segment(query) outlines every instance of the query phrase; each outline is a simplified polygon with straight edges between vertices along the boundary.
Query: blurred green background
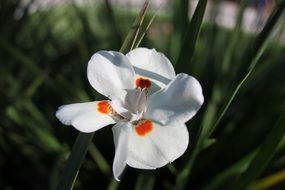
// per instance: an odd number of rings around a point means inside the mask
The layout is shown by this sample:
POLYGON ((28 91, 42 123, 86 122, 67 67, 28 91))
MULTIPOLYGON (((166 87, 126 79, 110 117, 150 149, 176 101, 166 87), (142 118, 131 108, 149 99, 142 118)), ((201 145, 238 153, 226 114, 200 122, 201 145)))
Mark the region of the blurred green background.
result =
MULTIPOLYGON (((126 35, 138 13, 139 7, 118 6, 107 1, 90 1, 86 4, 66 3, 58 3, 35 9, 35 1, 1 0, 0 5, 0 164, 0 189, 6 190, 19 189, 55 189, 73 144, 78 133, 73 127, 62 125, 54 116, 59 105, 94 100, 97 94, 88 83, 86 72, 87 63, 92 54, 99 50, 119 50, 126 35)), ((244 64, 243 56, 247 46, 251 44, 257 32, 246 33, 241 25, 245 20, 236 18, 238 24, 231 27, 218 25, 219 8, 225 1, 210 1, 206 14, 208 18, 202 25, 201 32, 196 45, 194 56, 190 65, 183 65, 182 71, 196 77, 202 85, 205 98, 205 103, 194 119, 187 123, 191 139, 186 153, 172 164, 154 171, 147 171, 127 168, 120 184, 113 180, 111 169, 114 153, 113 137, 110 126, 100 130, 95 135, 75 184, 75 189, 175 189, 176 178, 191 156, 191 151, 195 143, 196 134, 202 126, 211 123, 225 101, 230 89, 241 77, 248 66, 244 64)), ((211 137, 212 141, 200 152, 187 179, 186 189, 231 189, 233 183, 248 164, 250 159, 276 122, 280 113, 285 109, 285 56, 284 37, 285 20, 284 13, 266 43, 265 49, 252 74, 238 93, 236 98, 211 137)), ((179 1, 172 0, 167 2, 159 11, 140 46, 154 48, 168 56, 172 63, 176 63, 189 18, 191 3, 185 0, 179 1)), ((279 144, 278 151, 262 173, 251 185, 251 189, 285 189, 285 136, 279 144)), ((262 14, 269 8, 261 1, 252 1, 246 5, 262 14)), ((245 6, 239 6, 239 1, 230 3, 236 4, 239 15, 243 15, 245 6)), ((149 21, 156 9, 151 6, 145 20, 149 21)))

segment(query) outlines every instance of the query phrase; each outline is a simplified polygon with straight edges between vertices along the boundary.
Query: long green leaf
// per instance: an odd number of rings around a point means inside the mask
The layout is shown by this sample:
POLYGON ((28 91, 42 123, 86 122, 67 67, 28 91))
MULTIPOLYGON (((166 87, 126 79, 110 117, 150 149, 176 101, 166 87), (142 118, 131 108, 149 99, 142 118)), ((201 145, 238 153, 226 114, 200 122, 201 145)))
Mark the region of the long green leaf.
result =
POLYGON ((185 186, 185 182, 190 174, 193 164, 195 160, 202 148, 203 142, 209 138, 218 125, 234 99, 238 92, 241 87, 250 75, 252 72, 264 49, 264 45, 270 33, 277 22, 284 8, 285 4, 285 0, 283 0, 277 6, 267 22, 264 28, 254 41, 252 46, 250 45, 244 56, 244 61, 245 59, 248 66, 249 64, 247 71, 244 72, 243 76, 228 98, 223 107, 212 127, 210 127, 205 133, 204 129, 200 130, 201 134, 198 134, 199 138, 197 143, 192 152, 191 157, 182 171, 178 176, 176 182, 177 187, 180 189, 185 186), (199 135, 204 134, 201 136, 199 135))
POLYGON ((200 189, 202 190, 210 190, 221 189, 221 185, 223 185, 223 182, 233 175, 240 173, 244 171, 245 171, 253 157, 256 155, 257 149, 247 155, 243 158, 239 160, 221 172, 217 175, 212 178, 210 182, 204 184, 206 185, 200 189))
POLYGON ((263 51, 264 45, 268 38, 270 33, 277 22, 281 14, 285 7, 285 0, 283 0, 275 9, 274 11, 267 22, 264 28, 254 41, 253 44, 248 47, 246 53, 243 58, 242 60, 250 66, 247 67, 247 71, 244 72, 240 81, 229 96, 228 101, 226 101, 217 119, 207 135, 209 137, 216 128, 235 97, 241 87, 255 68, 257 62, 263 51))
POLYGON ((42 71, 34 61, 27 56, 26 56, 24 52, 23 52, 18 48, 12 44, 7 41, 6 39, 1 36, 0 37, 0 48, 6 51, 13 57, 26 67, 34 74, 36 75, 40 74, 44 75, 44 73, 42 71))
POLYGON ((262 172, 269 162, 273 157, 280 142, 284 136, 285 134, 285 126, 284 128, 285 120, 285 112, 283 112, 274 127, 268 135, 263 143, 260 148, 256 155, 251 162, 248 168, 239 178, 234 186, 234 190, 246 189, 255 178, 262 172))
POLYGON ((114 42, 116 45, 116 47, 120 47, 122 43, 122 39, 120 31, 118 25, 118 21, 117 23, 116 18, 114 12, 114 11, 111 5, 110 0, 105 0, 104 3, 105 1, 106 10, 107 8, 106 15, 109 22, 106 23, 109 24, 109 25, 113 32, 111 33, 115 36, 113 36, 114 42))
POLYGON ((135 186, 135 190, 152 190, 154 186, 155 180, 155 176, 151 174, 147 173, 140 173, 140 175, 139 175, 135 186))
POLYGON ((60 190, 68 190, 72 189, 74 184, 80 168, 85 158, 86 153, 90 144, 92 141, 94 134, 95 133, 79 133, 76 140, 74 144, 70 155, 66 166, 58 185, 57 189, 60 190))
POLYGON ((93 159, 96 163, 98 167, 101 171, 103 173, 107 176, 109 177, 111 173, 111 168, 108 163, 105 159, 101 153, 93 143, 90 143, 89 150, 90 151, 88 151, 90 155, 91 155, 93 159))
POLYGON ((184 41, 181 47, 180 52, 177 63, 175 65, 177 72, 182 72, 184 67, 184 65, 189 65, 193 56, 195 48, 196 42, 198 38, 202 22, 205 11, 206 10, 207 0, 199 0, 198 4, 196 8, 193 16, 190 22, 188 23, 187 30, 184 37, 184 41))
POLYGON ((145 17, 147 9, 148 9, 149 5, 149 1, 146 1, 143 6, 138 16, 135 20, 130 31, 128 33, 124 42, 123 43, 122 47, 120 48, 120 52, 125 53, 126 53, 134 47, 136 42, 137 37, 141 26, 145 17))
POLYGON ((153 22, 158 12, 158 10, 156 10, 156 11, 151 18, 147 25, 145 29, 142 33, 140 37, 137 41, 137 42, 134 47, 135 48, 137 48, 139 46, 145 35, 148 30, 153 22))

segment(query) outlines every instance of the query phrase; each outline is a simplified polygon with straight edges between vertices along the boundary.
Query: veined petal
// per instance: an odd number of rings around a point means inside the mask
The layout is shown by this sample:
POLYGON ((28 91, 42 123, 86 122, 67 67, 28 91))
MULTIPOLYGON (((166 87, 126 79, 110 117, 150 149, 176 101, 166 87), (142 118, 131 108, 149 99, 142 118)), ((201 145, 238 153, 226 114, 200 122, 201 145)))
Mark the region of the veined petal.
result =
POLYGON ((137 75, 136 80, 141 78, 142 76, 142 79, 148 79, 152 82, 150 88, 152 93, 164 87, 174 78, 175 78, 175 72, 173 67, 171 63, 167 57, 163 54, 159 52, 158 52, 154 49, 140 48, 136 48, 128 53, 126 56, 127 56, 134 68, 137 75))
POLYGON ((151 127, 146 126, 142 127, 141 124, 132 129, 130 133, 129 139, 128 154, 127 164, 132 167, 142 169, 153 169, 161 167, 171 162, 172 162, 183 154, 187 148, 189 141, 189 137, 187 128, 185 124, 181 123, 173 123, 172 125, 164 126, 150 120, 145 120, 146 124, 142 124, 145 125, 151 125, 151 127))
POLYGON ((129 132, 131 128, 132 125, 128 122, 124 122, 122 121, 118 123, 112 128, 113 133, 115 148, 115 155, 113 163, 113 174, 116 180, 119 181, 119 177, 123 171, 126 165, 126 162, 128 154, 128 144, 129 132))
POLYGON ((110 115, 110 111, 108 107, 109 104, 108 101, 93 101, 95 102, 79 103, 78 103, 66 105, 61 106, 56 113, 56 116, 63 124, 68 125, 72 125, 78 130, 82 132, 88 133, 93 132, 105 126, 116 123, 115 122, 110 115))
POLYGON ((148 100, 147 105, 147 109, 145 117, 152 119, 158 122, 163 125, 166 125, 170 123, 175 122, 185 123, 190 119, 197 113, 204 101, 204 98, 202 93, 202 89, 200 84, 195 78, 190 76, 182 73, 177 75, 175 79, 165 88, 151 95, 148 100))
POLYGON ((88 64, 87 73, 88 79, 93 88, 103 95, 107 97, 112 99, 117 98, 122 99, 122 93, 121 95, 123 89, 131 89, 135 88, 134 79, 135 81, 135 73, 133 68, 126 56, 119 52, 111 51, 99 51, 92 56, 88 64))

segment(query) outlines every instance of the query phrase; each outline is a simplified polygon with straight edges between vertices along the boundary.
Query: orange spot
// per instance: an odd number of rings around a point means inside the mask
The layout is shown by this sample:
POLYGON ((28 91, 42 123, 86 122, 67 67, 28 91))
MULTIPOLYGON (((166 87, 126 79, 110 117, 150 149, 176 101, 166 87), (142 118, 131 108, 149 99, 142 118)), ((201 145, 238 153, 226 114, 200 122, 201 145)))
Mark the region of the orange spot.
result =
POLYGON ((110 104, 106 101, 102 101, 98 103, 97 106, 97 110, 101 113, 106 114, 110 114, 111 112, 111 108, 110 104))
POLYGON ((139 78, 137 79, 136 80, 136 87, 139 88, 137 87, 144 88, 149 88, 151 85, 151 81, 149 79, 139 78))
POLYGON ((139 136, 144 136, 151 132, 153 130, 153 126, 152 121, 148 120, 147 120, 143 121, 144 122, 138 124, 135 128, 136 131, 139 136))

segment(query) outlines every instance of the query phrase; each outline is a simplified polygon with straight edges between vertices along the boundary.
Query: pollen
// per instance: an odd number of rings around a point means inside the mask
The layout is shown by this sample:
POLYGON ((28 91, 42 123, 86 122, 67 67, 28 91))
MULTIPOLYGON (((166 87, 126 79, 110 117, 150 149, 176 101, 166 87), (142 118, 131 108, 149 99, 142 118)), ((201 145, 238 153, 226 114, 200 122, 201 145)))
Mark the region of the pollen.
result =
POLYGON ((143 89, 144 88, 150 88, 151 84, 151 81, 149 79, 139 78, 137 79, 136 80, 136 87, 139 88, 139 87, 143 89))
POLYGON ((148 120, 145 120, 136 125, 135 129, 137 134, 140 136, 144 136, 151 132, 153 130, 153 126, 152 121, 148 120))
POLYGON ((97 105, 97 110, 101 113, 106 114, 110 114, 112 110, 111 111, 111 107, 110 104, 106 101, 100 101, 97 105))

